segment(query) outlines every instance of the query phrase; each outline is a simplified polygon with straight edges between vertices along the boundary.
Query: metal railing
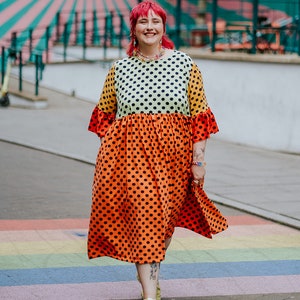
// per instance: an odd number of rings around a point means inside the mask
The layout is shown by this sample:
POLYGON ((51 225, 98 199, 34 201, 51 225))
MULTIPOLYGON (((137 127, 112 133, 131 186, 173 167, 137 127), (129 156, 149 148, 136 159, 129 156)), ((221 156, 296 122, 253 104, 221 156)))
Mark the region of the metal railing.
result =
MULTIPOLYGON (((254 54, 258 52, 287 53, 297 53, 300 57, 300 0, 281 1, 290 5, 281 8, 287 10, 287 17, 269 23, 261 17, 265 15, 274 19, 272 7, 274 1, 265 0, 207 0, 205 13, 206 17, 205 23, 200 25, 194 23, 186 24, 187 16, 191 14, 191 19, 200 14, 195 8, 200 0, 176 0, 172 10, 168 12, 173 15, 176 22, 172 28, 167 27, 167 33, 175 41, 178 48, 185 42, 187 46, 205 47, 210 48, 212 52, 217 51, 242 51, 254 54), (200 44, 194 42, 195 38, 200 38, 200 44), (237 7, 236 11, 230 10, 230 6, 237 7), (270 9, 260 4, 268 4, 269 1, 270 9), (230 14, 234 14, 234 18, 229 19, 230 14), (185 18, 181 17, 183 13, 185 18)), ((14 63, 18 66, 20 80, 18 89, 22 90, 22 69, 24 65, 35 64, 35 92, 37 96, 39 81, 42 77, 43 65, 50 62, 50 57, 54 45, 61 45, 63 50, 61 54, 55 53, 62 56, 62 62, 66 62, 69 56, 68 51, 71 46, 78 46, 82 48, 82 56, 75 59, 87 60, 86 53, 87 47, 100 47, 104 50, 102 60, 107 60, 107 49, 110 47, 119 48, 120 54, 129 38, 129 29, 127 24, 124 20, 129 18, 129 10, 123 11, 112 11, 101 14, 94 10, 85 13, 84 18, 77 12, 58 12, 53 22, 47 27, 30 28, 19 32, 12 32, 10 38, 1 41, 1 57, 0 64, 2 84, 5 73, 9 52, 17 53, 14 63)))

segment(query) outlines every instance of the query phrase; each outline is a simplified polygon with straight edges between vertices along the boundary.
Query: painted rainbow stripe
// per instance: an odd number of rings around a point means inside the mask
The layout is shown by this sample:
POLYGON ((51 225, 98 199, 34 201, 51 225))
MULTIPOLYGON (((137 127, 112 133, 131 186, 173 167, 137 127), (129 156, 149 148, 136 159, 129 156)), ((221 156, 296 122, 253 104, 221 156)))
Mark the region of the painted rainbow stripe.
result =
MULTIPOLYGON (((161 284, 165 297, 188 297, 222 295, 233 295, 263 293, 300 293, 300 232, 296 230, 255 217, 246 215, 228 217, 230 228, 210 241, 185 229, 177 229, 172 243, 161 269, 161 284)), ((139 295, 139 287, 136 281, 134 265, 105 257, 89 261, 86 254, 86 239, 88 219, 65 219, 63 220, 0 220, 0 299, 95 299, 137 299, 139 295)))

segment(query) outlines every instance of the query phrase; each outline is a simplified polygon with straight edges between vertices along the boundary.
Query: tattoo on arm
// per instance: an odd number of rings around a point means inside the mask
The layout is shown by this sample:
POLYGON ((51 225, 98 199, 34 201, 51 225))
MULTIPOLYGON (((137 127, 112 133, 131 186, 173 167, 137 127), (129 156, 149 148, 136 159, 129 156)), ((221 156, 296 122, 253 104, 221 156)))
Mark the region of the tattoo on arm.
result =
POLYGON ((194 161, 202 161, 204 159, 205 151, 205 147, 201 147, 201 148, 195 150, 193 156, 194 161))

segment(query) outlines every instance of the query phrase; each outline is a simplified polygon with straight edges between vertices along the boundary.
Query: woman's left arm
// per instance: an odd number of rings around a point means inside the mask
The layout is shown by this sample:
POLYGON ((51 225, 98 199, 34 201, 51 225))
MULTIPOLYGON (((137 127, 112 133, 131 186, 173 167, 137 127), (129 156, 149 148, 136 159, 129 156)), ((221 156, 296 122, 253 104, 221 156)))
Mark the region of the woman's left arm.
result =
POLYGON ((196 142, 193 145, 193 163, 199 163, 197 164, 199 165, 193 164, 192 163, 192 167, 191 167, 194 180, 197 180, 201 182, 199 183, 203 183, 205 174, 206 173, 205 166, 206 164, 204 159, 205 155, 206 141, 208 140, 204 140, 196 142))

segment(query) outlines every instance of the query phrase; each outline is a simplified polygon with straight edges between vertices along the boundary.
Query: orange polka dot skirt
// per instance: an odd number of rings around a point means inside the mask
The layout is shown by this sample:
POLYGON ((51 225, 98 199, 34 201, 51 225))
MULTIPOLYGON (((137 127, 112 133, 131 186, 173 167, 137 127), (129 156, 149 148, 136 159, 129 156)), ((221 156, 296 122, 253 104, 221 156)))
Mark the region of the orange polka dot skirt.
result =
MULTIPOLYGON (((103 139, 96 162, 93 186, 92 204, 88 240, 88 255, 90 259, 102 256, 108 256, 121 260, 134 263, 142 263, 161 262, 165 257, 165 240, 171 237, 176 226, 184 227, 209 238, 227 228, 227 221, 201 188, 192 184, 191 168, 193 136, 195 132, 192 118, 181 114, 141 114, 129 115, 111 122, 107 117, 107 131, 103 139)), ((97 125, 91 117, 90 130, 102 135, 97 130, 97 125)), ((211 119, 209 109, 201 122, 206 118, 211 119)), ((200 133, 205 136, 207 129, 205 125, 205 130, 200 133)), ((97 108, 93 115, 98 118, 97 108)))

